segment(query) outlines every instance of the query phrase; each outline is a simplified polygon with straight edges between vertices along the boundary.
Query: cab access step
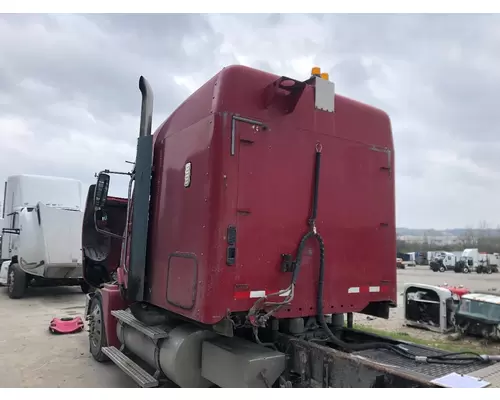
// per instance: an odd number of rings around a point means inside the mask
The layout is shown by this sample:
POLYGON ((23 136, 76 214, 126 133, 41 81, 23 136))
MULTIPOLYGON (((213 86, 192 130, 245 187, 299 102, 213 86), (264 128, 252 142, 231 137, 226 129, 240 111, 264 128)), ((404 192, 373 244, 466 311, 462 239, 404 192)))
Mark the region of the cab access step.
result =
MULTIPOLYGON (((105 347, 101 350, 105 355, 125 373, 135 381, 140 387, 147 388, 159 387, 159 380, 150 374, 123 353, 126 346, 122 345, 122 349, 118 349, 113 346, 105 347)), ((135 318, 131 313, 124 310, 114 310, 110 312, 114 317, 122 323, 128 325, 154 341, 167 338, 169 333, 158 327, 150 327, 135 318)), ((155 375, 159 375, 157 372, 155 375)))

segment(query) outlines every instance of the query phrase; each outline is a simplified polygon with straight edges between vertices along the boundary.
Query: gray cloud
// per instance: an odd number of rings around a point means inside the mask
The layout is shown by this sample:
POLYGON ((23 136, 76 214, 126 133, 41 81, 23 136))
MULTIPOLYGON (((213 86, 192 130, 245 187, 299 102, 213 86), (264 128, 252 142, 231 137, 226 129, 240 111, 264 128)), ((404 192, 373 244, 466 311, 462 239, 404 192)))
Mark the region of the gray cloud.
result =
POLYGON ((190 93, 225 65, 239 63, 298 78, 306 78, 311 66, 318 65, 329 72, 340 93, 384 109, 392 118, 397 161, 397 225, 413 227, 459 227, 487 220, 493 225, 500 223, 500 216, 496 211, 497 183, 500 179, 500 142, 495 131, 499 125, 500 61, 500 17, 495 15, 165 15, 1 15, 0 23, 0 180, 13 173, 37 173, 76 177, 89 185, 94 172, 104 167, 125 169, 124 159, 133 159, 140 104, 137 80, 142 73, 147 76, 155 90, 155 126, 159 125, 190 93))

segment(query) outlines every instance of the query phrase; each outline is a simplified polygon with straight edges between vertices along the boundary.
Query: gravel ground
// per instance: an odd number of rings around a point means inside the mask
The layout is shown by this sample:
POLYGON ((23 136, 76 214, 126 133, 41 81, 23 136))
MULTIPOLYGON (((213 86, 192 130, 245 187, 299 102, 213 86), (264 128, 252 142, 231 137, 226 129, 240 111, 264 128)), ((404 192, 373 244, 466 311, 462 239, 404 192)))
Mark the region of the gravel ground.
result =
POLYGON ((355 314, 354 321, 357 324, 367 326, 386 331, 407 333, 413 337, 425 340, 432 340, 443 339, 443 335, 420 329, 408 327, 404 326, 404 308, 403 297, 404 285, 407 283, 418 283, 434 285, 438 285, 446 283, 453 286, 462 285, 470 290, 485 291, 492 289, 500 290, 500 273, 497 273, 489 275, 473 273, 467 274, 456 273, 453 271, 447 271, 443 273, 431 271, 428 266, 418 266, 416 267, 407 267, 403 270, 398 270, 398 307, 391 310, 391 314, 389 320, 370 317, 360 314, 355 314))
MULTIPOLYGON (((85 300, 79 288, 30 288, 26 297, 20 300, 12 300, 8 298, 5 288, 0 287, 0 318, 2 325, 0 332, 0 348, 2 371, 0 375, 0 387, 100 387, 119 388, 136 387, 133 382, 113 364, 102 364, 95 362, 88 352, 88 339, 86 331, 71 335, 57 336, 49 333, 48 328, 50 320, 54 317, 83 316, 85 300)), ((434 284, 446 283, 456 285, 461 284, 473 290, 486 290, 493 287, 500 288, 500 274, 486 275, 471 274, 465 275, 452 272, 434 273, 426 267, 410 267, 398 271, 398 292, 402 293, 404 284, 408 282, 434 284)), ((400 331, 426 340, 443 339, 442 335, 403 326, 402 296, 399 307, 393 310, 390 320, 376 319, 372 320, 362 315, 355 315, 355 323, 389 331, 400 331)))
POLYGON ((0 318, 2 325, 0 332, 0 356, 2 368, 0 375, 0 388, 31 387, 46 388, 65 387, 98 388, 96 387, 121 388, 136 387, 133 381, 112 364, 99 364, 91 357, 88 350, 88 339, 86 330, 76 334, 59 336, 51 334, 48 330, 51 319, 55 317, 76 316, 83 317, 85 301, 84 296, 79 289, 63 287, 55 288, 30 288, 26 297, 19 300, 12 300, 7 296, 6 288, 0 286, 0 318))

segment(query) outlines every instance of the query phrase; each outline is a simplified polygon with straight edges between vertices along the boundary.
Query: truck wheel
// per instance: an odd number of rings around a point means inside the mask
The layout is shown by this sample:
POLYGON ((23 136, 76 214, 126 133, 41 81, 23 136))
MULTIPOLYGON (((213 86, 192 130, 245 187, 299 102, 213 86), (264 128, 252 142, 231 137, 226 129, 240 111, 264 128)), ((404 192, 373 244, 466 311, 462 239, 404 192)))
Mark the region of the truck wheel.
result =
POLYGON ((493 272, 491 268, 488 268, 486 271, 487 274, 492 274, 492 272, 493 272))
POLYGON ((99 362, 104 362, 108 360, 108 357, 102 352, 102 348, 107 346, 102 305, 102 298, 100 292, 97 292, 92 298, 90 307, 89 318, 89 340, 90 352, 95 360, 99 362))
POLYGON ((464 267, 463 269, 463 273, 466 274, 470 272, 468 267, 464 267))
POLYGON ((439 271, 440 272, 445 272, 445 270, 446 270, 444 266, 440 266, 439 271))
POLYGON ((19 299, 23 297, 25 293, 27 285, 26 274, 24 271, 22 271, 18 264, 13 264, 9 267, 8 276, 8 280, 7 284, 8 288, 8 294, 11 299, 19 299))

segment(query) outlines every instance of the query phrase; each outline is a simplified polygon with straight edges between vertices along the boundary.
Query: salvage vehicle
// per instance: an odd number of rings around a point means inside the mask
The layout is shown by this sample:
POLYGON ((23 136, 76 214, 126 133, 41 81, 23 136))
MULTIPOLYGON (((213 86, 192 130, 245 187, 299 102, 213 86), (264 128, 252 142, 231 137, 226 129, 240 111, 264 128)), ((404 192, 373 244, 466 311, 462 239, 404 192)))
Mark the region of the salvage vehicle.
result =
POLYGON ((397 272, 393 265, 396 251, 394 149, 390 119, 385 112, 337 94, 327 74, 314 67, 310 78, 302 81, 238 65, 223 69, 184 101, 156 131, 152 134, 152 89, 144 77, 139 78, 142 106, 135 164, 131 172, 102 171, 88 191, 82 230, 83 272, 85 280, 97 290, 87 295, 86 313, 89 323, 89 351, 97 362, 112 361, 142 387, 157 387, 168 381, 180 387, 436 387, 435 379, 453 372, 470 373, 498 361, 494 356, 447 353, 351 329, 354 311, 386 319, 397 300, 397 272), (108 196, 111 175, 118 173, 131 176, 127 199, 108 196), (351 257, 362 237, 364 250, 351 257))
POLYGON ((483 338, 496 340, 500 339, 500 294, 492 292, 477 292, 464 295, 461 298, 455 314, 456 331, 464 335, 478 336, 483 338))
POLYGON ((416 283, 406 283, 404 291, 405 308, 404 306, 405 324, 408 326, 417 327, 441 333, 445 333, 455 330, 455 312, 459 304, 461 297, 470 292, 470 291, 462 286, 451 286, 446 283, 438 286, 416 283))
POLYGON ((0 250, 0 258, 4 260, 0 266, 0 284, 7 286, 7 292, 10 298, 17 299, 22 298, 29 286, 42 286, 79 285, 85 293, 91 289, 83 279, 81 253, 81 234, 83 214, 81 207, 82 199, 82 185, 80 181, 68 178, 22 174, 9 176, 5 182, 3 215, 5 221, 2 230, 2 246, 0 250))

